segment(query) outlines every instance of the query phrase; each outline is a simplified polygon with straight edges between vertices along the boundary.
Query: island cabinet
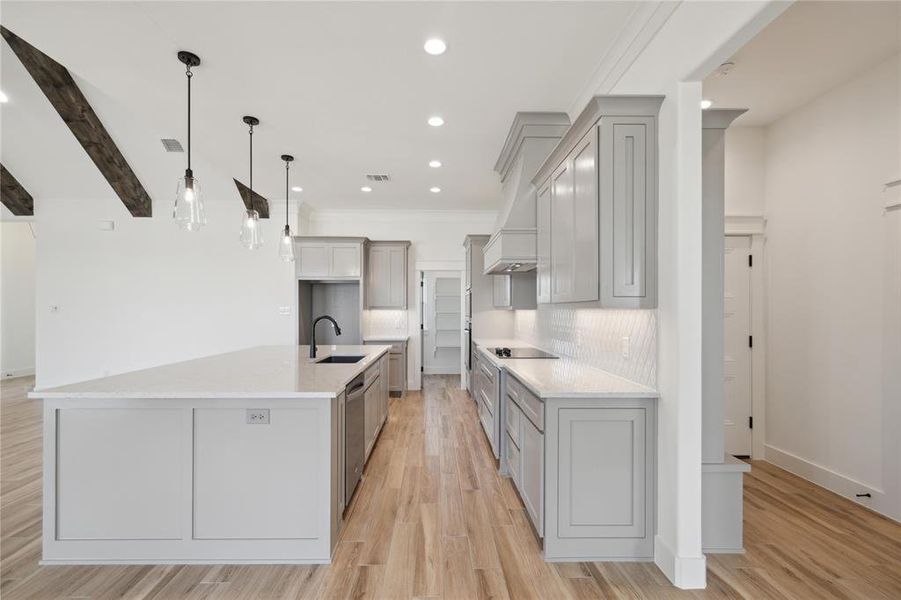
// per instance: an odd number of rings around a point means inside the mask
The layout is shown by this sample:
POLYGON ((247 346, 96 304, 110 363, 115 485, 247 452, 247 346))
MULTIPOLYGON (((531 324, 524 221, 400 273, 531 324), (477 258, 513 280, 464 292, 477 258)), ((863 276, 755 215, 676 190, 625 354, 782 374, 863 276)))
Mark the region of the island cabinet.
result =
POLYGON ((391 346, 388 356, 387 363, 387 383, 389 395, 399 397, 403 396, 407 388, 407 338, 399 339, 389 336, 384 337, 372 336, 368 336, 363 343, 368 345, 373 344, 387 345, 391 346))
POLYGON ((363 271, 363 249, 365 238, 319 237, 305 236, 295 237, 296 261, 296 275, 298 279, 311 279, 315 280, 324 279, 359 279, 363 271))
POLYGON ((368 244, 367 254, 366 303, 368 309, 407 309, 408 252, 410 241, 373 241, 368 244))
POLYGON ((652 559, 655 528, 656 423, 655 400, 651 398, 557 398, 540 399, 513 375, 507 372, 504 402, 505 444, 503 464, 522 500, 535 531, 543 540, 545 560, 551 561, 634 559, 652 559))
POLYGON ((539 190, 537 199, 538 257, 538 303, 588 303, 605 308, 654 308, 657 303, 656 245, 657 229, 657 140, 656 121, 662 97, 598 97, 592 100, 542 166, 532 181, 539 190))

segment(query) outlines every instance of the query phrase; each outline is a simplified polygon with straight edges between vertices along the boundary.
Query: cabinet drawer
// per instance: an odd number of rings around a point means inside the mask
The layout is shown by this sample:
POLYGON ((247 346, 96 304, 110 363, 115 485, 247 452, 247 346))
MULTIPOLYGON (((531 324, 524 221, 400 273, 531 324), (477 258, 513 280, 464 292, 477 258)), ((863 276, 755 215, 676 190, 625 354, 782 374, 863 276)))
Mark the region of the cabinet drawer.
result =
POLYGON ((529 390, 513 376, 507 376, 506 393, 518 405, 522 412, 540 431, 544 431, 544 406, 540 399, 529 390))
POLYGON ((479 401, 484 404, 491 414, 494 415, 496 411, 494 403, 493 398, 486 393, 484 387, 480 387, 479 392, 478 390, 479 401))
POLYGON ((521 484, 521 457, 519 448, 509 435, 507 435, 507 455, 506 460, 509 473, 518 489, 521 484))
POLYGON ((508 436, 518 448, 520 445, 521 411, 509 396, 505 400, 505 426, 508 436))

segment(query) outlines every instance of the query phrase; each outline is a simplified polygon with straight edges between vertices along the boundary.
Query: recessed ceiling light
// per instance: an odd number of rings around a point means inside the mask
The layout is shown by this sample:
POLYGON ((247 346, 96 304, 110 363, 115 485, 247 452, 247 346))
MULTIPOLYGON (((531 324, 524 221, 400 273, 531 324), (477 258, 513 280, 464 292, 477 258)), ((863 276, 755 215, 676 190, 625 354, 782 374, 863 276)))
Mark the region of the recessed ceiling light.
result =
POLYGON ((303 190, 303 188, 299 186, 294 186, 290 189, 294 192, 302 192, 303 190))
POLYGON ((441 188, 436 186, 434 186, 430 188, 430 192, 433 193, 439 193, 441 192, 441 188))
POLYGON ((438 168, 442 166, 442 165, 441 161, 437 160, 431 160, 428 165, 432 168, 438 168))
POLYGON ((367 193, 372 191, 372 188, 369 186, 362 186, 360 189, 362 192, 367 193))
POLYGON ((700 105, 702 110, 706 110, 712 106, 712 102, 713 101, 705 99, 701 101, 700 105))
POLYGON ((443 54, 446 50, 446 43, 442 40, 438 38, 431 38, 426 41, 424 45, 424 49, 428 54, 433 55, 439 55, 443 54))
POLYGON ((433 127, 441 127, 444 123, 444 119, 439 116, 433 116, 428 119, 428 124, 433 127))
POLYGON ((8 102, 8 98, 6 94, 1 91, 0 92, 0 103, 4 103, 8 102))

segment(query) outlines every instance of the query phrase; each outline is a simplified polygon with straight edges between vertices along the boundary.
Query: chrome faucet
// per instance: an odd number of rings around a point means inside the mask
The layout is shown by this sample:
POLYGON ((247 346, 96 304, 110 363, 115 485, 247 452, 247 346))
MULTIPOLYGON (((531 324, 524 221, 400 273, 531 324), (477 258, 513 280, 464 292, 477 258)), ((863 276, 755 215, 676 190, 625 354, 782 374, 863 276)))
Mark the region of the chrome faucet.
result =
POLYGON ((311 328, 311 339, 309 356, 311 359, 316 357, 316 326, 318 322, 324 319, 330 321, 333 325, 336 335, 340 336, 342 332, 335 319, 328 315, 324 315, 316 318, 313 322, 311 328))

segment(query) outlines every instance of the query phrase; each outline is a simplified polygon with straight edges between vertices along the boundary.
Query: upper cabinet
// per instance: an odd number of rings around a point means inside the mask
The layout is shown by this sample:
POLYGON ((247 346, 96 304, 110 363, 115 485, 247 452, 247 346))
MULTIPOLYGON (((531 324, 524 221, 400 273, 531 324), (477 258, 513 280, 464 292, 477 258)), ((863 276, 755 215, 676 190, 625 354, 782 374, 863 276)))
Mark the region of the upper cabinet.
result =
POLYGON ((296 242, 296 274, 299 279, 357 279, 361 277, 364 238, 335 238, 297 237, 296 242))
POLYGON ((532 181, 537 186, 538 270, 538 302, 565 303, 591 302, 603 308, 651 308, 657 305, 656 238, 657 232, 657 144, 656 121, 662 97, 634 96, 599 96, 592 100, 542 166, 532 181))
POLYGON ((537 199, 537 279, 536 283, 537 291, 537 303, 551 303, 550 281, 551 233, 551 203, 550 184, 548 183, 538 190, 537 199))
POLYGON ((407 309, 408 249, 411 243, 407 241, 395 241, 387 242, 378 241, 368 243, 368 273, 366 278, 367 290, 366 296, 368 309, 407 309))
POLYGON ((493 307, 500 309, 536 309, 536 278, 534 272, 525 273, 512 273, 504 275, 492 275, 493 281, 493 307))

